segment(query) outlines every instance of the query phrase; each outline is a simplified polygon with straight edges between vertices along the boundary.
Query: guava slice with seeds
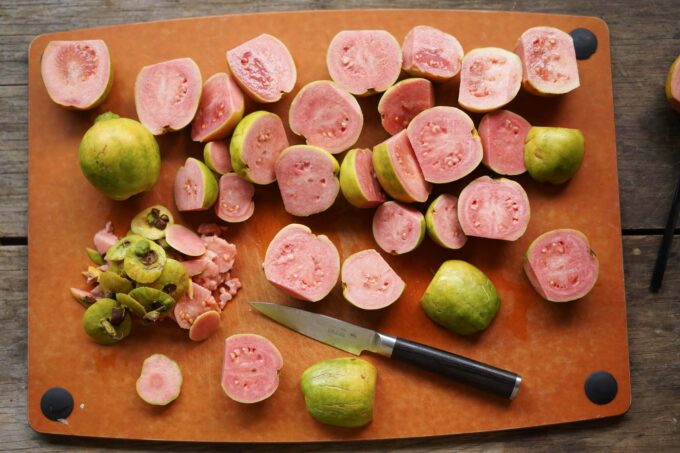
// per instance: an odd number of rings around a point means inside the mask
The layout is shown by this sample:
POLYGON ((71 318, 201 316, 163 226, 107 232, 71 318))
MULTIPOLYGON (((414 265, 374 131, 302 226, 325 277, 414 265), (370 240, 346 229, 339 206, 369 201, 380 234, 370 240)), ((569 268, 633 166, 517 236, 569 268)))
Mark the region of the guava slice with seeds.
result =
POLYGON ((498 174, 507 175, 517 175, 525 172, 526 168, 524 156, 524 144, 531 125, 528 121, 519 115, 508 110, 499 110, 485 114, 479 125, 479 134, 482 142, 483 152, 482 163, 498 174))
POLYGON ((169 132, 179 130, 190 124, 197 112, 202 91, 202 79, 199 67, 192 58, 178 58, 143 67, 138 74, 135 83, 135 103, 138 119, 154 135, 160 135, 169 132))
POLYGON ((228 173, 221 176, 219 182, 219 193, 217 202, 215 206, 215 210, 218 217, 226 222, 235 223, 246 221, 254 214, 255 205, 253 198, 255 191, 253 184, 235 173, 228 173))
POLYGON ((68 109, 87 110, 98 106, 105 100, 109 93, 113 83, 113 73, 109 51, 106 43, 102 40, 84 40, 80 41, 50 41, 43 52, 41 59, 41 74, 43 82, 51 99, 59 105, 68 109))
POLYGON ((181 370, 178 364, 168 357, 162 354, 154 354, 144 360, 140 375, 136 382, 136 390, 141 399, 147 403, 156 406, 163 406, 167 405, 179 397, 183 380, 181 370))
POLYGON ((372 223, 372 230, 375 241, 383 251, 394 255, 398 255, 410 252, 419 246, 424 238, 426 227, 425 219, 422 213, 414 208, 402 204, 394 201, 387 201, 380 206, 375 212, 372 223))
POLYGON ((517 55, 504 49, 492 47, 472 49, 463 57, 460 79, 460 85, 458 101, 459 105, 467 110, 475 112, 487 112, 504 106, 514 99, 519 91, 522 81, 522 64, 517 55))
POLYGON ((458 216, 458 197, 448 194, 442 194, 433 201, 428 208, 425 216, 428 235, 433 241, 444 248, 453 249, 459 249, 463 247, 467 241, 467 237, 463 231, 458 216))
POLYGON ((225 141, 220 140, 218 141, 210 141, 205 144, 204 149, 204 163, 213 171, 221 175, 233 171, 231 161, 229 146, 225 141))
POLYGON ((270 397, 278 388, 280 371, 283 366, 283 358, 280 352, 273 343, 263 336, 252 334, 239 334, 228 337, 225 341, 225 348, 221 382, 222 389, 228 397, 237 402, 249 404, 260 402, 270 397))
POLYGON ((378 105, 378 111, 381 117, 381 122, 384 129, 389 133, 393 135, 406 128, 412 119, 419 113, 435 106, 434 91, 431 82, 423 78, 412 78, 400 81, 388 89, 382 96, 378 105))
POLYGON ((240 89, 231 76, 225 73, 216 73, 205 82, 202 92, 198 109, 192 123, 192 140, 200 142, 207 142, 226 138, 242 118, 244 113, 244 96, 240 89))
POLYGON ((382 309, 396 302, 405 288, 405 283, 376 250, 372 249, 366 249, 353 254, 346 258, 342 265, 341 276, 344 298, 356 307, 368 310, 382 309))
POLYGON ((402 68, 411 75, 437 81, 443 81, 453 78, 459 73, 464 52, 462 46, 455 37, 433 27, 420 25, 411 29, 406 35, 402 47, 403 61, 402 68))
POLYGON ((351 204, 356 207, 363 208, 369 208, 377 206, 386 200, 386 197, 382 190, 374 172, 372 160, 372 153, 370 149, 359 149, 355 148, 347 152, 340 167, 340 187, 344 197, 351 204))
POLYGON ((190 329, 192 325, 199 316, 204 313, 211 310, 215 311, 219 313, 221 311, 218 304, 212 295, 211 291, 196 283, 192 283, 192 295, 188 292, 183 295, 180 299, 176 301, 173 312, 175 320, 180 327, 184 329, 190 329))
POLYGON ((174 197, 176 206, 179 211, 196 211, 209 209, 216 202, 218 191, 218 186, 216 178, 209 168, 203 163, 196 159, 189 157, 184 164, 176 173, 174 184, 174 197))

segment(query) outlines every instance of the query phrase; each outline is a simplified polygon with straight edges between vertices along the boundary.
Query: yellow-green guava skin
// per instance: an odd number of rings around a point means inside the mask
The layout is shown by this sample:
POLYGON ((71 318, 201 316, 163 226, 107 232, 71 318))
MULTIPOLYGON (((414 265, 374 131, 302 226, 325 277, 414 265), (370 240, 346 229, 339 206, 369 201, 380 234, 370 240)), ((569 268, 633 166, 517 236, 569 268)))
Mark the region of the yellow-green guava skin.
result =
POLYGON ((525 164, 528 172, 532 178, 540 182, 549 182, 555 184, 563 184, 574 176, 580 167, 584 157, 585 149, 585 142, 583 134, 577 129, 553 127, 532 127, 529 131, 525 140, 524 155, 525 164))

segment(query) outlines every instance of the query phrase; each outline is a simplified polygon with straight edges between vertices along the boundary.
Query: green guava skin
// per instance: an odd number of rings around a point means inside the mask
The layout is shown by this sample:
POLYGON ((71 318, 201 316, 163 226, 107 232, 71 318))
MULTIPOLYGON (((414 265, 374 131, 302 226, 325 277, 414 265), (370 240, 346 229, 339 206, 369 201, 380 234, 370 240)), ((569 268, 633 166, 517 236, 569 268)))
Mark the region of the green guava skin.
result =
POLYGON ((401 183, 398 178, 390 160, 388 148, 386 144, 382 143, 373 147, 372 158, 372 162, 376 176, 382 188, 394 199, 405 202, 412 202, 416 201, 401 183))
POLYGON ((113 307, 120 307, 120 305, 116 300, 105 298, 98 300, 87 309, 83 316, 83 327, 87 334, 97 343, 103 345, 110 345, 114 344, 128 336, 131 330, 131 318, 127 312, 122 322, 117 326, 112 326, 115 331, 115 336, 110 335, 102 325, 102 321, 110 320, 113 307))
POLYGON ((265 111, 256 111, 247 115, 241 119, 234 130, 230 142, 230 154, 233 172, 235 172, 253 184, 268 184, 271 182, 265 181, 259 181, 252 179, 248 166, 244 159, 242 153, 245 139, 252 125, 263 116, 271 115, 271 112, 265 111))
POLYGON ((377 372, 376 368, 370 363, 361 359, 353 358, 338 358, 319 362, 305 370, 301 378, 301 388, 304 396, 307 409, 311 416, 321 423, 343 427, 359 427, 367 424, 372 420, 377 372))
POLYGON ((524 155, 525 164, 531 177, 540 182, 549 182, 555 184, 562 184, 572 178, 581 165, 584 155, 584 138, 580 130, 575 129, 552 127, 532 127, 529 131, 525 140, 524 155))
POLYGON ((421 301, 421 305, 426 314, 436 323, 458 334, 467 335, 484 330, 491 322, 500 308, 500 300, 495 287, 489 278, 480 270, 467 262, 459 260, 450 260, 443 263, 438 270, 426 290, 421 301))
POLYGON ((117 115, 107 112, 99 117, 94 124, 84 135, 79 147, 79 158, 81 170, 90 183, 107 197, 120 201, 142 192, 150 190, 155 184, 160 174, 161 159, 159 146, 153 135, 138 122, 131 119, 117 117, 117 115))

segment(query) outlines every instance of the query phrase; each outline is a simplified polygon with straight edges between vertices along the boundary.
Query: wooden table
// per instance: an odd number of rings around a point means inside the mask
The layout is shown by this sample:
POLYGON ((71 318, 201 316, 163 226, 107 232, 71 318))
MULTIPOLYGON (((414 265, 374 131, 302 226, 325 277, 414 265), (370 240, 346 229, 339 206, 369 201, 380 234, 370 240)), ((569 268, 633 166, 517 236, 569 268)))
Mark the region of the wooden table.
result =
POLYGON ((449 2, 436 0, 399 2, 379 1, 368 2, 281 0, 194 2, 164 1, 45 1, 1 2, 0 9, 0 148, 3 157, 0 172, 0 276, 0 450, 52 451, 114 448, 131 451, 157 451, 212 450, 214 445, 49 437, 34 433, 27 423, 26 406, 27 195, 27 52, 30 41, 39 34, 76 28, 183 17, 267 11, 330 8, 383 7, 505 9, 599 16, 609 24, 611 36, 621 209, 633 399, 631 411, 618 418, 521 431, 366 443, 256 446, 242 445, 219 445, 219 449, 270 451, 348 451, 421 450, 444 451, 535 450, 556 451, 663 451, 680 450, 680 325, 676 306, 680 287, 680 238, 676 238, 661 293, 653 294, 647 289, 669 206, 673 186, 680 173, 675 167, 680 149, 680 114, 672 112, 665 101, 663 88, 668 67, 680 51, 680 14, 676 0, 600 2, 589 0, 478 1, 468 0, 449 2))

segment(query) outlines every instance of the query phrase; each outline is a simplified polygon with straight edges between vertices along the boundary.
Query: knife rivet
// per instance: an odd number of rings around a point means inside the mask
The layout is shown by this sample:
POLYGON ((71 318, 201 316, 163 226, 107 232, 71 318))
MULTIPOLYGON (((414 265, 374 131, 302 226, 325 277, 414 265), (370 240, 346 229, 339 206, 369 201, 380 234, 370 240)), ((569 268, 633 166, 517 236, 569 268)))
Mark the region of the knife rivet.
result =
POLYGON ((54 387, 47 390, 43 395, 40 402, 40 407, 44 416, 51 420, 55 420, 56 421, 66 419, 71 414, 74 407, 74 401, 72 396, 68 390, 60 387, 54 387))
POLYGON ((618 391, 618 385, 616 380, 613 375, 606 371, 597 371, 590 374, 586 380, 584 386, 584 388, 586 395, 590 401, 596 404, 601 405, 607 404, 614 400, 618 391))

